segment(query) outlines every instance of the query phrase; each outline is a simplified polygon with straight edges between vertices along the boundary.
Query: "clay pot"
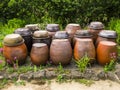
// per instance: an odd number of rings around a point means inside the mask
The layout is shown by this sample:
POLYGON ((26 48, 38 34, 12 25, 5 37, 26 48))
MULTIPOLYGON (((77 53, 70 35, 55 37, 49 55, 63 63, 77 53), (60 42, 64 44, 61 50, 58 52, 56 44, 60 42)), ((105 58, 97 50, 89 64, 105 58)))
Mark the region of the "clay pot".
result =
POLYGON ((25 41, 25 44, 27 47, 28 52, 30 52, 32 47, 32 33, 29 29, 25 28, 19 28, 15 30, 14 33, 16 34, 20 34, 25 41))
POLYGON ((95 47, 94 47, 92 39, 77 39, 75 44, 74 51, 74 57, 76 60, 80 60, 86 53, 90 59, 91 64, 95 59, 96 54, 95 51, 95 47))
POLYGON ((69 38, 69 34, 65 31, 57 31, 55 35, 54 34, 54 39, 68 39, 69 38))
POLYGON ((71 24, 73 23, 69 24, 65 27, 65 32, 66 30, 72 39, 76 31, 81 29, 81 28, 79 24, 71 24))
POLYGON ((77 30, 74 36, 73 41, 73 47, 75 45, 76 41, 76 39, 90 39, 88 38, 92 39, 92 34, 87 30, 77 30))
POLYGON ((70 62, 72 58, 72 49, 70 43, 68 39, 54 39, 51 44, 50 51, 50 59, 52 60, 54 64, 58 65, 60 63, 63 65, 65 65, 69 63, 70 63, 70 62))
POLYGON ((118 34, 114 31, 108 30, 102 30, 98 35, 98 37, 96 43, 96 47, 97 47, 100 41, 112 41, 116 43, 117 35, 118 34))
POLYGON ((26 27, 24 28, 28 28, 33 34, 36 30, 37 31, 40 29, 39 24, 29 24, 24 26, 26 27))
POLYGON ((98 36, 98 33, 102 30, 104 29, 104 24, 103 26, 102 22, 95 21, 97 22, 91 22, 88 28, 89 28, 90 33, 93 35, 93 39, 94 43, 95 43, 98 36))
POLYGON ((27 48, 25 44, 24 45, 24 41, 22 37, 18 34, 10 34, 6 36, 5 36, 4 40, 3 53, 4 56, 6 60, 6 62, 12 65, 17 61, 15 60, 18 60, 18 64, 20 65, 25 63, 27 56, 27 48))
POLYGON ((49 53, 47 44, 43 43, 34 43, 32 47, 32 49, 30 55, 32 63, 39 66, 39 65, 43 64, 47 64, 46 63, 49 57, 49 53))
POLYGON ((113 59, 113 60, 116 60, 117 59, 117 46, 116 43, 110 41, 102 41, 98 44, 98 47, 97 47, 97 60, 98 60, 98 62, 100 65, 105 65, 111 62, 110 61, 113 59), (114 59, 113 58, 114 58, 114 59))

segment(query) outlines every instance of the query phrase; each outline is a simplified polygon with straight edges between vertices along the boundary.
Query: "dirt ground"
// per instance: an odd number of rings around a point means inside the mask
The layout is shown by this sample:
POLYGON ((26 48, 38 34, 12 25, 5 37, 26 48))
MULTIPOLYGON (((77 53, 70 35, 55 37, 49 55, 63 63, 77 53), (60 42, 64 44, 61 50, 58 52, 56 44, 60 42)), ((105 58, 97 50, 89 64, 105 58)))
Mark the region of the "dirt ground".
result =
POLYGON ((3 89, 1 90, 120 90, 120 84, 109 80, 101 81, 103 80, 98 81, 94 81, 96 82, 90 86, 86 86, 85 84, 81 84, 77 82, 72 81, 71 83, 64 83, 60 84, 56 82, 54 81, 56 80, 52 80, 50 84, 47 84, 47 83, 43 85, 31 84, 33 83, 26 82, 26 85, 24 86, 16 86, 13 84, 11 84, 3 89))

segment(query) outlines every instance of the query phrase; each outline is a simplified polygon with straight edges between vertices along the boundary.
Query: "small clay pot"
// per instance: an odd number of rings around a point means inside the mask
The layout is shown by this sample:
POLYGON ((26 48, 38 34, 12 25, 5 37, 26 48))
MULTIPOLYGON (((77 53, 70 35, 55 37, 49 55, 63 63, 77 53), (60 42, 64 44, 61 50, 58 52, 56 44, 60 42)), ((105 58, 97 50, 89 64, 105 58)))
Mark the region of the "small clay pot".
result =
POLYGON ((30 55, 32 63, 39 66, 39 65, 43 65, 46 64, 47 61, 49 57, 49 53, 47 44, 43 43, 34 43, 32 47, 32 49, 30 55))
POLYGON ((98 44, 97 51, 97 59, 99 64, 101 65, 105 65, 109 63, 110 63, 111 60, 116 60, 117 58, 117 44, 115 42, 107 41, 102 41, 98 44))
POLYGON ((27 29, 31 30, 32 33, 34 33, 34 32, 39 30, 40 29, 39 24, 29 24, 24 26, 26 27, 24 28, 29 28, 27 29))
POLYGON ((92 39, 77 39, 75 44, 74 51, 74 56, 75 60, 79 60, 84 56, 85 56, 86 53, 90 59, 90 61, 91 63, 95 61, 96 54, 94 45, 92 39))
POLYGON ((95 21, 97 22, 91 22, 88 28, 88 29, 93 36, 93 39, 94 43, 95 43, 98 36, 98 33, 104 29, 104 24, 103 26, 102 22, 95 21))
POLYGON ((32 32, 27 28, 19 28, 15 30, 14 33, 16 34, 20 34, 25 41, 25 44, 27 47, 28 52, 30 52, 32 47, 32 32))
POLYGON ((55 35, 54 34, 54 39, 68 39, 69 38, 69 34, 65 31, 57 31, 55 35))
POLYGON ((4 56, 7 63, 13 65, 16 61, 17 60, 18 60, 18 64, 21 65, 25 63, 27 56, 27 48, 25 44, 24 45, 24 41, 23 38, 18 34, 10 34, 6 36, 5 36, 4 40, 3 53, 4 56))
POLYGON ((52 60, 53 64, 57 65, 61 63, 63 65, 69 64, 72 58, 72 49, 70 43, 68 39, 54 39, 51 44, 50 51, 50 59, 52 60))
POLYGON ((116 43, 117 35, 118 34, 114 31, 108 30, 102 30, 98 35, 98 37, 96 43, 96 47, 97 47, 100 41, 112 41, 116 43))

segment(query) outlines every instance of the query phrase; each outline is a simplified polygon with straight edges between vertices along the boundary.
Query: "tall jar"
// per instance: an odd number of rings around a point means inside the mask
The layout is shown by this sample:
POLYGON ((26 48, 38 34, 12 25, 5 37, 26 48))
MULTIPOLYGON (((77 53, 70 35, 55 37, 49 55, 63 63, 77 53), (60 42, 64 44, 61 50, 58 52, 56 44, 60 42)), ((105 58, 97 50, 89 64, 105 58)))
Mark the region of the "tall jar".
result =
POLYGON ((118 34, 114 31, 110 30, 102 30, 98 35, 98 37, 96 43, 96 47, 97 47, 100 41, 112 41, 116 43, 117 35, 118 34))
POLYGON ((25 28, 19 28, 15 30, 14 33, 16 34, 20 34, 25 41, 25 44, 27 47, 28 52, 30 52, 32 47, 32 33, 29 29, 25 28))
POLYGON ((86 30, 77 30, 74 36, 73 41, 73 47, 75 44, 77 39, 92 39, 92 33, 91 35, 90 31, 86 30))
POLYGON ((96 54, 94 45, 92 39, 77 39, 75 44, 74 51, 74 56, 75 60, 80 60, 81 58, 87 54, 87 55, 90 59, 90 61, 92 64, 95 60, 96 54))
POLYGON ((36 30, 37 32, 40 28, 39 24, 29 24, 24 26, 26 27, 24 28, 28 28, 33 34, 36 30))
POLYGON ((63 65, 69 64, 72 58, 72 49, 70 43, 68 39, 54 39, 51 44, 50 51, 50 58, 53 62, 54 64, 58 65, 60 63, 63 65))
POLYGON ((98 33, 104 29, 104 26, 102 22, 94 21, 96 22, 91 22, 88 28, 88 29, 93 36, 93 37, 94 45, 98 36, 98 33))
POLYGON ((35 31, 32 38, 33 39, 33 43, 44 43, 48 45, 49 48, 51 44, 51 39, 48 33, 48 31, 42 30, 38 31, 35 31))
POLYGON ((47 24, 46 29, 47 30, 50 37, 52 38, 58 30, 59 32, 60 30, 59 24, 47 24))
POLYGON ((32 49, 30 55, 32 63, 39 66, 39 65, 43 65, 46 64, 47 61, 49 57, 49 52, 47 44, 43 43, 34 43, 32 47, 32 49))
POLYGON ((115 42, 107 41, 102 41, 98 44, 97 51, 97 59, 99 64, 101 65, 105 65, 109 63, 110 63, 111 60, 116 60, 117 58, 117 44, 115 42))
POLYGON ((17 60, 18 60, 18 64, 20 65, 25 63, 27 56, 27 48, 25 44, 24 43, 24 39, 18 34, 10 34, 6 35, 3 41, 4 44, 3 49, 3 54, 7 63, 11 64, 11 65, 15 63, 16 61, 17 60))

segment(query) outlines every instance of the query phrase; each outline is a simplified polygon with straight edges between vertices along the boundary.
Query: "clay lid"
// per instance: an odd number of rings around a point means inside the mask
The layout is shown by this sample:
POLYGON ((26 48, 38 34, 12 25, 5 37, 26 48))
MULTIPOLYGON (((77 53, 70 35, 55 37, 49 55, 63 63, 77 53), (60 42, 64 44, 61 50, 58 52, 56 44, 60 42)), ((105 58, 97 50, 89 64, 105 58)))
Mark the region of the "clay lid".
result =
POLYGON ((100 41, 100 44, 105 45, 111 46, 115 46, 118 45, 114 42, 110 41, 100 41))
POLYGON ((9 46, 16 46, 21 44, 25 41, 24 40, 19 34, 9 34, 5 36, 3 41, 4 45, 9 46))
POLYGON ((48 37, 48 31, 42 30, 38 31, 35 31, 33 34, 34 37, 37 38, 41 38, 48 37))
POLYGON ((68 35, 67 31, 57 31, 54 36, 55 39, 65 39, 69 38, 69 33, 68 35))
POLYGON ((89 26, 90 29, 99 30, 104 29, 104 26, 102 22, 94 21, 96 22, 91 22, 89 26))
POLYGON ((32 34, 30 30, 27 28, 19 28, 15 30, 14 33, 16 34, 20 34, 22 36, 27 36, 32 34))
POLYGON ((29 24, 24 26, 26 27, 24 28, 27 28, 34 31, 35 30, 39 30, 40 29, 39 24, 29 24))
POLYGON ((64 42, 68 41, 69 43, 69 40, 67 39, 53 39, 52 43, 53 42, 55 41, 56 42, 64 42))
POLYGON ((117 33, 115 31, 109 30, 102 30, 98 35, 102 37, 109 38, 117 38, 117 33))
POLYGON ((88 31, 90 30, 77 30, 74 36, 79 38, 80 36, 80 38, 84 37, 82 38, 87 37, 85 38, 89 37, 92 37, 92 34, 88 31))
POLYGON ((33 47, 43 47, 48 45, 44 43, 43 43, 35 43, 34 42, 33 47))
POLYGON ((86 38, 88 39, 77 39, 77 41, 79 41, 88 42, 88 41, 92 42, 92 39, 86 38))
POLYGON ((80 27, 80 25, 79 24, 71 23, 66 26, 75 26, 80 27))
POLYGON ((47 23, 46 30, 51 32, 55 32, 60 30, 59 24, 48 24, 47 23))

